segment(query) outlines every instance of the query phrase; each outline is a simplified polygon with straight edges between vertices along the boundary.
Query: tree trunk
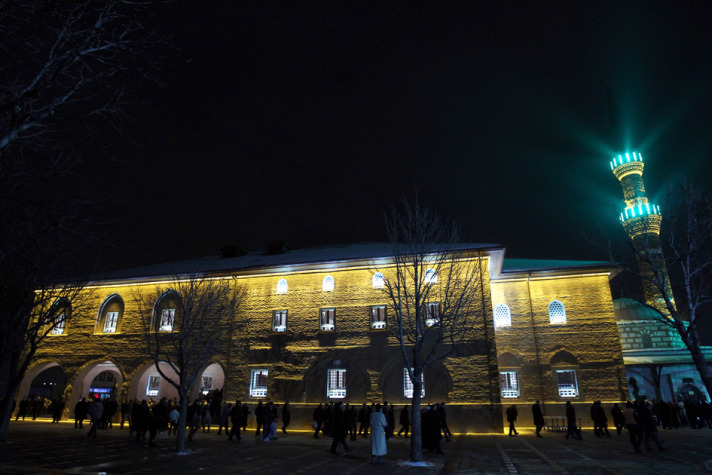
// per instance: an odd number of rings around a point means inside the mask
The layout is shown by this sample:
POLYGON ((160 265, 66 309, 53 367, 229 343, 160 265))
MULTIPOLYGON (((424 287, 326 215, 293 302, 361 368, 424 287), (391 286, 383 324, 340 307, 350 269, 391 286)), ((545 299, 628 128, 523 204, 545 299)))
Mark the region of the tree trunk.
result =
POLYGON ((411 428, 410 451, 410 460, 413 462, 421 462, 423 458, 422 438, 421 419, 420 402, 421 404, 421 385, 414 383, 411 413, 411 419, 412 423, 411 428))
POLYGON ((10 375, 8 385, 5 391, 2 407, 0 407, 0 442, 6 442, 9 428, 9 423, 13 414, 13 403, 15 399, 17 391, 20 385, 21 378, 18 378, 14 373, 10 375))
POLYGON ((708 394, 712 397, 712 372, 707 364, 705 357, 699 345, 699 340, 695 340, 688 337, 685 342, 689 350, 699 374, 708 394))
POLYGON ((180 412, 179 416, 176 439, 176 453, 184 453, 186 450, 186 430, 187 420, 188 398, 185 390, 181 389, 179 392, 180 401, 179 402, 180 407, 179 412, 180 412))

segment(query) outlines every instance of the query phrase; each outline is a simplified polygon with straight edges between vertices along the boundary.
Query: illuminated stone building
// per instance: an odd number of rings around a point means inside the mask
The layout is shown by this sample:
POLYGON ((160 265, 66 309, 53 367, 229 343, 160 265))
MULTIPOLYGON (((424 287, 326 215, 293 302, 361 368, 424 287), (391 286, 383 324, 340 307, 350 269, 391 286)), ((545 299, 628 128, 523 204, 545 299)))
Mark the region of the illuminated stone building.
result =
MULTIPOLYGON (((626 298, 618 299, 614 302, 631 396, 643 395, 650 399, 662 399, 669 401, 691 398, 695 400, 709 400, 709 396, 694 365, 690 354, 676 330, 662 321, 661 316, 669 316, 665 301, 658 287, 650 282, 657 277, 653 269, 658 269, 657 276, 663 279, 665 292, 674 305, 674 299, 659 239, 662 217, 659 207, 648 201, 642 176, 644 168, 643 156, 635 151, 616 155, 610 163, 611 170, 620 182, 624 196, 625 207, 619 218, 638 255, 638 264, 642 276, 643 296, 648 307, 634 300, 626 298)), ((712 347, 703 349, 707 358, 712 357, 712 347)))
MULTIPOLYGON (((391 268, 390 244, 361 244, 208 258, 127 270, 98 277, 90 286, 94 313, 75 316, 40 348, 17 397, 30 395, 33 383, 43 371, 61 371, 66 381, 57 391, 68 401, 67 412, 80 397, 113 395, 120 399, 175 398, 175 391, 161 379, 146 352, 140 314, 134 297, 139 289, 168 288, 174 276, 197 272, 208 278, 234 277, 247 289, 247 298, 235 318, 231 339, 204 369, 191 394, 223 387, 226 400, 291 402, 294 427, 310 428, 312 411, 319 402, 344 401, 353 404, 386 400, 399 405, 408 403, 413 389, 405 375, 400 349, 388 325, 388 300, 382 289, 382 276, 391 268)), ((529 404, 542 399, 546 416, 562 416, 565 402, 571 400, 584 415, 593 400, 620 401, 627 399, 625 373, 609 284, 611 266, 598 262, 504 260, 504 248, 495 245, 467 244, 471 258, 482 258, 482 316, 469 322, 467 335, 451 357, 425 370, 423 403, 447 401, 452 430, 489 432, 502 430, 502 409, 512 403, 519 404, 522 424, 530 420, 529 404)), ((153 309, 161 309, 159 331, 172 331, 170 308, 158 301, 153 309)))

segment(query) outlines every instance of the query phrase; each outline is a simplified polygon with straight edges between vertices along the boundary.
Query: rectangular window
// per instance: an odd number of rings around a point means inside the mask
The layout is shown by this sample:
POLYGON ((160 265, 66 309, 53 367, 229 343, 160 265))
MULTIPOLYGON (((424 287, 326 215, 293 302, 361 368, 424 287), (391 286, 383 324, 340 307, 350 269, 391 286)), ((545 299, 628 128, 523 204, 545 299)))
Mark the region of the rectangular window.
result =
POLYGON ((273 312, 273 332, 286 332, 286 327, 287 311, 285 310, 278 310, 273 312))
POLYGON ((205 376, 202 376, 202 385, 201 392, 206 395, 212 390, 212 380, 213 380, 212 376, 207 375, 203 375, 205 376))
POLYGON ((502 398, 518 398, 520 394, 518 382, 518 376, 517 372, 500 372, 500 378, 501 394, 502 398))
POLYGON ((151 375, 148 379, 147 389, 146 396, 158 396, 159 392, 160 382, 160 376, 156 375, 151 375))
POLYGON ((54 335, 60 335, 64 333, 66 326, 66 316, 63 312, 55 318, 54 325, 51 332, 54 335))
MULTIPOLYGON (((407 368, 403 368, 403 377, 404 397, 409 398, 407 399, 412 399, 414 390, 414 387, 407 368)), ((421 372, 421 379, 420 377, 421 385, 421 398, 425 397, 425 391, 424 384, 423 375, 421 372)))
POLYGON ((250 393, 250 397, 258 398, 262 398, 267 396, 267 386, 268 370, 264 369, 253 369, 251 372, 250 393))
POLYGON ((336 398, 340 399, 346 397, 346 385, 345 381, 346 369, 328 369, 327 392, 327 398, 336 398))
POLYGON ((576 375, 576 370, 556 370, 559 397, 569 398, 578 397, 578 391, 576 375))
POLYGON ((116 331, 119 313, 117 312, 107 312, 105 320, 104 329, 103 328, 104 333, 115 333, 116 331))
POLYGON ((335 308, 326 308, 321 310, 320 323, 320 327, 321 331, 334 331, 335 308))
POLYGON ((372 329, 386 329, 386 306, 384 305, 371 306, 371 325, 372 329))
POLYGON ((173 331, 174 322, 175 314, 175 309, 163 309, 162 311, 160 324, 159 331, 166 331, 168 332, 173 331))
POLYGON ((430 327, 440 322, 439 303, 426 303, 426 326, 430 327))

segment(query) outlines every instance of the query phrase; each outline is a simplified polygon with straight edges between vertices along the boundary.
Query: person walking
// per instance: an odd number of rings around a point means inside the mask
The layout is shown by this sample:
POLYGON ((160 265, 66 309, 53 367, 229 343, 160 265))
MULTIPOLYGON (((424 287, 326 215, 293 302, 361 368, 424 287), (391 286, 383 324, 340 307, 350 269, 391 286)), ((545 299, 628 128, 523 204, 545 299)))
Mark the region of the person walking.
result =
POLYGON ((365 402, 360 409, 358 413, 358 420, 359 426, 358 435, 362 435, 366 439, 368 436, 369 415, 366 403, 365 402))
POLYGON ((399 422, 402 426, 398 433, 398 436, 401 436, 402 433, 405 432, 404 437, 406 438, 410 437, 408 436, 410 425, 410 419, 409 415, 408 406, 404 405, 403 409, 401 410, 399 418, 399 422))
POLYGON ((654 442, 659 452, 666 450, 662 445, 658 436, 657 425, 651 409, 650 403, 646 401, 645 403, 639 405, 638 414, 639 412, 639 423, 643 432, 644 438, 643 444, 648 452, 652 450, 649 444, 650 441, 654 442))
POLYGON ((616 428, 617 433, 620 435, 625 425, 625 418, 621 409, 617 403, 615 403, 611 410, 611 414, 613 422, 616 428))
POLYGON ((283 424, 281 429, 283 433, 287 434, 286 433, 291 420, 291 410, 290 406, 289 401, 286 401, 282 408, 282 418, 283 424))
MULTIPOLYGON (((75 428, 83 428, 83 420, 86 419, 88 411, 88 404, 85 398, 81 398, 81 400, 77 402, 74 409, 75 421, 75 428)), ((24 419, 24 413, 23 415, 23 421, 24 419)))
POLYGON ((567 423, 567 433, 565 436, 566 439, 572 438, 582 440, 582 438, 580 430, 577 426, 577 422, 575 409, 569 400, 567 401, 565 406, 567 423))
POLYGON ((226 428, 226 432, 228 433, 228 439, 230 442, 234 436, 239 443, 241 439, 240 428, 242 424, 242 416, 243 412, 241 406, 241 401, 238 400, 233 407, 229 410, 229 415, 232 425, 232 429, 228 432, 226 428))
POLYGON ((229 436, 230 429, 229 426, 230 416, 230 412, 232 408, 232 404, 225 403, 222 407, 219 418, 219 426, 217 434, 221 435, 223 427, 227 435, 229 436))
POLYGON ((507 408, 506 413, 507 420, 509 423, 509 436, 519 435, 515 427, 515 423, 517 419, 518 413, 516 406, 513 404, 507 408))
POLYGON ((347 428, 345 416, 342 404, 339 400, 333 408, 333 422, 331 430, 333 438, 331 448, 331 453, 335 455, 337 454, 336 449, 340 442, 347 454, 350 450, 346 442, 347 428))
POLYGON ((381 406, 377 404, 373 413, 371 413, 369 421, 371 429, 371 450, 372 454, 371 459, 371 464, 383 464, 382 457, 387 454, 386 435, 386 430, 388 426, 385 416, 381 411, 381 406))
POLYGON ((261 429, 263 428, 264 422, 265 407, 262 405, 262 401, 258 401, 258 405, 255 409, 256 427, 255 438, 259 438, 261 429))
POLYGON ((532 405, 532 414, 533 420, 535 427, 535 431, 536 437, 542 438, 540 433, 545 423, 544 417, 541 408, 539 400, 536 400, 536 403, 532 405))
POLYGON ((313 427, 315 430, 314 434, 314 438, 319 438, 319 433, 321 429, 323 421, 323 408, 321 402, 313 413, 313 427))
POLYGON ((89 406, 88 410, 88 414, 90 418, 91 422, 90 430, 87 434, 88 437, 96 438, 97 434, 97 430, 101 422, 101 420, 104 410, 104 406, 100 399, 95 399, 89 406))
POLYGON ((437 407, 437 411, 438 417, 440 421, 441 427, 446 440, 446 442, 451 442, 452 433, 449 428, 447 422, 447 417, 445 409, 445 402, 441 402, 437 407))

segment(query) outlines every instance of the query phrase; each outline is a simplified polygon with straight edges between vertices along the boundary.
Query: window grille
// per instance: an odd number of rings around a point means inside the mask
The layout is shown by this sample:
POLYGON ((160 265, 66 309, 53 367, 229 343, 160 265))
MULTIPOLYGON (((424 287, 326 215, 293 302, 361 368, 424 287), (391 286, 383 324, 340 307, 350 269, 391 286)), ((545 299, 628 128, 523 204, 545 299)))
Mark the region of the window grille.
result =
POLYGON ((426 320, 425 322, 427 327, 431 327, 436 324, 440 323, 439 303, 426 303, 426 320))
POLYGON ((328 369, 327 392, 327 398, 340 399, 346 397, 346 383, 345 381, 346 369, 328 369))
POLYGON ((326 309, 321 309, 320 323, 320 327, 321 331, 334 331, 335 309, 333 308, 328 308, 326 309))
POLYGON ((372 280, 372 287, 375 288, 383 288, 385 284, 385 281, 384 276, 381 272, 377 272, 373 275, 372 280))
POLYGON ((371 325, 372 329, 385 329, 387 324, 386 323, 386 306, 384 305, 371 306, 371 314, 372 316, 371 321, 371 325))
POLYGON ((273 312, 273 332, 285 332, 287 327, 286 326, 287 310, 279 310, 273 312))
POLYGON ((518 398, 520 394, 518 381, 518 377, 517 372, 500 372, 500 378, 501 394, 503 398, 518 398))
POLYGON ((163 309, 161 314, 161 318, 160 322, 159 331, 164 331, 168 332, 173 331, 174 322, 175 316, 175 309, 163 309))
POLYGON ((437 271, 431 268, 425 272, 424 277, 424 283, 429 284, 433 284, 437 283, 437 271))
POLYGON ((495 327, 502 327, 511 326, 511 315, 509 307, 505 304, 501 303, 495 307, 494 312, 494 323, 495 327))
POLYGON ((549 316, 551 324, 562 324, 566 323, 566 317, 565 308, 563 303, 557 300, 553 300, 549 305, 549 316))
POLYGON ((104 327, 103 332, 106 333, 115 333, 116 331, 119 314, 119 312, 107 312, 105 319, 104 327))
POLYGON ((571 398, 579 396, 578 391, 576 374, 576 370, 557 370, 556 373, 557 377, 558 391, 560 397, 571 398))
POLYGON ((276 290, 277 294, 286 294, 288 291, 288 284, 286 280, 287 279, 280 279, 277 284, 277 288, 276 290))
MULTIPOLYGON (((404 398, 412 399, 414 391, 414 386, 412 381, 409 375, 407 368, 403 368, 403 376, 404 398)), ((425 397, 425 391, 423 374, 421 372, 421 379, 420 377, 421 387, 421 398, 425 397)))
POLYGON ((59 335, 64 334, 66 327, 66 315, 63 313, 59 315, 54 319, 54 325, 51 332, 54 335, 59 335))
POLYGON ((267 388, 268 370, 264 369, 253 369, 251 372, 250 393, 250 396, 256 398, 262 398, 267 396, 267 388))
POLYGON ((147 389, 146 396, 159 396, 160 380, 160 376, 156 375, 150 375, 148 379, 147 389))
POLYGON ((330 275, 328 275, 324 278, 323 283, 323 291, 328 292, 330 292, 334 290, 334 278, 330 275))

